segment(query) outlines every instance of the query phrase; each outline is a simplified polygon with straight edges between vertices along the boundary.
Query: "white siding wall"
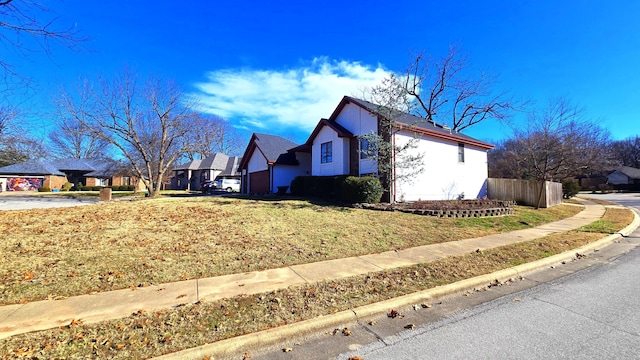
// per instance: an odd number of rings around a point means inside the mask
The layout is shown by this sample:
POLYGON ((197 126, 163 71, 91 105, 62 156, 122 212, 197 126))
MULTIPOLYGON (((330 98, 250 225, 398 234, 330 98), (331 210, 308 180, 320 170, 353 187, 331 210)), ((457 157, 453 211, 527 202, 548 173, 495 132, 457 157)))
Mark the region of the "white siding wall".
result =
MULTIPOLYGON (((305 176, 311 174, 311 154, 307 153, 296 153, 296 157, 300 164, 299 166, 281 165, 275 165, 273 168, 273 182, 271 191, 275 193, 278 191, 277 186, 290 186, 292 180, 298 176, 305 176)), ((290 192, 289 188, 286 192, 290 192)))
MULTIPOLYGON (((465 159, 464 163, 458 162, 458 143, 426 137, 427 141, 420 141, 417 149, 411 150, 424 154, 425 171, 409 180, 400 180, 396 182, 396 201, 437 200, 456 199, 459 194, 464 193, 465 199, 480 198, 486 195, 486 181, 488 176, 487 163, 487 151, 482 149, 465 144, 464 155, 465 159)), ((395 136, 398 144, 403 144, 412 139, 413 135, 406 133, 400 133, 395 136)))
MULTIPOLYGON (((358 106, 351 104, 347 104, 336 118, 336 121, 356 136, 365 135, 373 133, 377 134, 377 118, 367 111, 358 106)), ((361 159, 359 166, 359 174, 369 174, 373 173, 377 174, 377 162, 370 159, 361 159)), ((345 174, 350 170, 347 167, 345 174)), ((353 151, 359 151, 359 149, 353 149, 353 151)))
POLYGON ((349 146, 349 141, 345 138, 339 138, 336 132, 328 126, 324 126, 320 131, 314 140, 312 147, 312 176, 324 176, 348 174, 349 170, 349 156, 348 152, 349 146), (332 142, 332 163, 321 163, 321 144, 326 142, 332 142))
POLYGON ((351 104, 347 104, 336 118, 336 121, 356 136, 370 133, 372 132, 377 133, 377 118, 367 111, 358 106, 351 104))
POLYGON ((252 154, 247 166, 248 168, 248 172, 250 173, 259 171, 263 171, 268 169, 267 161, 260 151, 256 149, 252 154))
POLYGON ((242 174, 242 181, 246 181, 246 186, 241 185, 241 192, 243 187, 248 191, 250 191, 251 187, 250 173, 267 170, 268 168, 267 160, 258 149, 255 149, 252 154, 250 159, 247 165, 247 174, 242 174))

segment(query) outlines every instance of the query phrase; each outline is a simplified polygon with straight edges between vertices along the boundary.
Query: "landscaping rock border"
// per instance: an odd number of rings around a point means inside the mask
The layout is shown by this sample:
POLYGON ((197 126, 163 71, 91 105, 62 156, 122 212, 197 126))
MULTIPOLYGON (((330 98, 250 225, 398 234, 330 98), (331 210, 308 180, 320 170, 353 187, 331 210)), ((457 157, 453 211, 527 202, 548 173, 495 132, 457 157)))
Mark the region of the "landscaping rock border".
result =
POLYGON ((355 204, 354 207, 358 208, 382 211, 396 211, 418 215, 433 216, 443 218, 468 218, 489 217, 509 215, 514 213, 516 201, 487 200, 487 201, 480 200, 476 201, 465 201, 472 207, 467 209, 415 209, 410 207, 410 203, 400 207, 396 204, 355 204), (480 205, 481 208, 472 208, 480 205))

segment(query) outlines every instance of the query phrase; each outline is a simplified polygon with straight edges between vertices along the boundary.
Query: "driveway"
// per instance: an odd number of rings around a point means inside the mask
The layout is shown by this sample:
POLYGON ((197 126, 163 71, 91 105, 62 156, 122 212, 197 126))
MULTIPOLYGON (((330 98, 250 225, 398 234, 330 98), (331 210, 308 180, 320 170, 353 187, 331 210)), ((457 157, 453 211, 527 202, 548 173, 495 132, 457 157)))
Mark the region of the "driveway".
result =
POLYGON ((5 210, 19 210, 43 208, 72 207, 72 206, 91 205, 100 201, 97 199, 77 199, 60 196, 43 196, 32 194, 0 193, 0 211, 5 210))

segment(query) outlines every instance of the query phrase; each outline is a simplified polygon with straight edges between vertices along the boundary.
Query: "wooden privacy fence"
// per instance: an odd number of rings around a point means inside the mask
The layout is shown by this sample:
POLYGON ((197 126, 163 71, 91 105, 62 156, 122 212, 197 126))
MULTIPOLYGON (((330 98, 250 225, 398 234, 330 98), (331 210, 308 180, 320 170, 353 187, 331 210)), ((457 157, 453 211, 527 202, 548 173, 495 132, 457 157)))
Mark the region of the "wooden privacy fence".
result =
MULTIPOLYGON (((541 182, 533 180, 507 179, 495 178, 488 178, 487 185, 488 197, 491 199, 506 200, 510 200, 530 206, 537 206, 539 199, 541 182)), ((557 182, 545 181, 542 190, 542 194, 540 203, 540 207, 546 208, 560 204, 563 199, 562 184, 557 182)))

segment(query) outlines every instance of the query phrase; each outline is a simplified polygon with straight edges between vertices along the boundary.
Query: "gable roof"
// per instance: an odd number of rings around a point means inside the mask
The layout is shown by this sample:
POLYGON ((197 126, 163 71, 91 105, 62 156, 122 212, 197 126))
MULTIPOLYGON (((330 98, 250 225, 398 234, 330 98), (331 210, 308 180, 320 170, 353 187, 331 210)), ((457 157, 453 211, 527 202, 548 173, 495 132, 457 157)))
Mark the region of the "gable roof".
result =
POLYGON ((225 168, 219 175, 220 176, 238 176, 240 175, 239 168, 239 163, 241 159, 241 158, 234 156, 229 158, 225 168))
POLYGON ((203 159, 196 159, 183 164, 178 165, 173 168, 174 171, 183 170, 216 170, 223 172, 218 175, 231 176, 238 176, 237 165, 240 159, 235 156, 231 157, 222 153, 216 153, 203 159))
POLYGON ((279 164, 296 165, 297 161, 294 153, 293 156, 287 155, 289 149, 297 147, 297 144, 280 136, 260 133, 254 133, 249 142, 239 165, 239 168, 244 168, 248 163, 249 159, 254 151, 257 150, 264 156, 268 164, 279 164))
POLYGON ((291 153, 296 151, 301 152, 307 152, 311 151, 311 147, 314 139, 322 129, 323 127, 327 126, 334 130, 337 133, 338 137, 343 137, 350 138, 355 136, 348 130, 334 120, 325 119, 321 119, 312 132, 305 143, 297 147, 290 149, 291 153))
MULTIPOLYGON (((397 111, 394 115, 396 124, 403 128, 413 132, 429 136, 476 146, 486 149, 492 149, 494 146, 466 135, 459 132, 453 131, 449 128, 435 123, 424 118, 407 113, 397 111)), ((347 104, 351 103, 376 115, 383 116, 380 112, 381 106, 364 100, 355 98, 345 95, 334 111, 329 119, 334 121, 347 104)))
POLYGON ((640 179, 640 169, 635 168, 626 166, 619 167, 616 171, 621 173, 627 176, 628 178, 633 179, 640 179))
POLYGON ((200 169, 200 164, 201 166, 202 160, 200 159, 195 159, 183 164, 175 166, 173 170, 196 170, 200 169))
POLYGON ((50 161, 29 161, 11 165, 0 168, 0 174, 7 175, 11 175, 28 176, 32 175, 45 176, 50 175, 65 176, 67 172, 79 172, 84 173, 84 176, 95 177, 109 177, 124 169, 123 165, 116 161, 105 159, 77 159, 69 158, 67 159, 58 159, 50 161))

